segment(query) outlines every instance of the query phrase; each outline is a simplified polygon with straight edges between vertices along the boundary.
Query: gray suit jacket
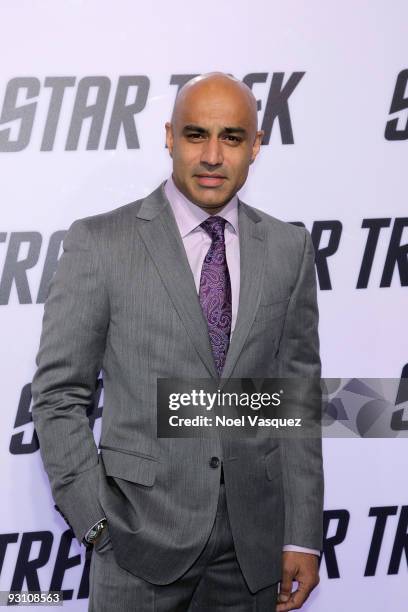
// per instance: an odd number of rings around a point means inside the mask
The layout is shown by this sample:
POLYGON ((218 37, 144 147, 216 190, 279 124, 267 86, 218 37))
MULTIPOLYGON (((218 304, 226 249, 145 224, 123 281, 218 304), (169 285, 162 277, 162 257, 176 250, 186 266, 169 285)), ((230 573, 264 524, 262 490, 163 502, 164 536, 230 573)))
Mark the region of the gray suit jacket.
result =
MULTIPOLYGON (((107 213, 75 221, 64 238, 64 250, 51 283, 45 309, 37 369, 32 385, 34 423, 39 438, 41 453, 55 500, 80 542, 88 529, 103 515, 107 517, 112 546, 118 563, 132 573, 156 584, 168 584, 183 574, 203 549, 214 521, 219 489, 219 472, 208 464, 213 455, 223 459, 229 516, 238 560, 250 589, 254 591, 280 580, 283 543, 318 549, 322 546, 322 513, 323 481, 320 439, 297 440, 249 439, 222 441, 218 439, 158 439, 156 433, 156 378, 217 378, 207 332, 188 260, 169 204, 161 186, 147 197, 107 213), (85 412, 94 397, 96 379, 103 369, 104 403, 99 455, 85 412)), ((281 221, 240 201, 238 210, 241 265, 240 305, 222 377, 320 377, 320 369, 314 252, 308 231, 281 221)))

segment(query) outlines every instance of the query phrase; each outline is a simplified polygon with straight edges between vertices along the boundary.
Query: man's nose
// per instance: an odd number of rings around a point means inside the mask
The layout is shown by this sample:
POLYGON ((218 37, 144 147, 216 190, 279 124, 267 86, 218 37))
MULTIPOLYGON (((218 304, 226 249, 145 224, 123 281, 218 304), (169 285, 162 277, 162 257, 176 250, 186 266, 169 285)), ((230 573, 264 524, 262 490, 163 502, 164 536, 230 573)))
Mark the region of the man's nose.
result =
POLYGON ((223 163, 223 157, 222 146, 217 137, 213 137, 215 138, 210 138, 206 141, 202 150, 201 161, 209 165, 219 165, 223 163))

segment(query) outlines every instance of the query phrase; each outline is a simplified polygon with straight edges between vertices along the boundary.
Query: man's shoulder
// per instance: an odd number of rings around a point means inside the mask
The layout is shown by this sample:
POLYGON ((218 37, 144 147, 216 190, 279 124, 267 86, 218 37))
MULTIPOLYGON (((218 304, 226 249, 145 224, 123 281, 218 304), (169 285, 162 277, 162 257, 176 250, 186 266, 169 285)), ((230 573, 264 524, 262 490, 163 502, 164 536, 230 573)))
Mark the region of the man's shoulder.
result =
POLYGON ((124 204, 105 212, 92 215, 80 218, 74 221, 73 225, 80 225, 85 226, 88 230, 97 232, 109 229, 113 230, 117 226, 122 226, 126 227, 132 220, 137 219, 137 215, 145 198, 140 199, 124 204))
POLYGON ((262 210, 241 201, 245 208, 252 213, 255 220, 257 218, 263 223, 267 236, 273 235, 275 239, 279 239, 283 242, 290 243, 294 242, 304 246, 305 237, 308 232, 304 226, 294 224, 280 219, 262 210))
POLYGON ((80 218, 74 221, 70 227, 71 232, 75 231, 90 233, 96 238, 105 237, 109 239, 113 239, 117 237, 124 240, 127 234, 131 235, 137 223, 142 222, 147 217, 143 214, 139 214, 144 204, 149 203, 151 209, 165 205, 165 200, 162 191, 161 185, 151 193, 137 200, 124 204, 105 212, 80 218))

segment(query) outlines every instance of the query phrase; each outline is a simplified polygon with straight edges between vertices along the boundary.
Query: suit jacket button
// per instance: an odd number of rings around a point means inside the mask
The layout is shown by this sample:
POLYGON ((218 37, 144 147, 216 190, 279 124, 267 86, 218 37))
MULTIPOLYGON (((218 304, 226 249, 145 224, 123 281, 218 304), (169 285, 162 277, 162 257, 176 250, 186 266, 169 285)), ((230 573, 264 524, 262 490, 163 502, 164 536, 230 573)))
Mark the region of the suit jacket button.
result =
POLYGON ((220 459, 217 457, 212 457, 209 462, 210 467, 215 469, 215 468, 219 467, 220 463, 220 459))

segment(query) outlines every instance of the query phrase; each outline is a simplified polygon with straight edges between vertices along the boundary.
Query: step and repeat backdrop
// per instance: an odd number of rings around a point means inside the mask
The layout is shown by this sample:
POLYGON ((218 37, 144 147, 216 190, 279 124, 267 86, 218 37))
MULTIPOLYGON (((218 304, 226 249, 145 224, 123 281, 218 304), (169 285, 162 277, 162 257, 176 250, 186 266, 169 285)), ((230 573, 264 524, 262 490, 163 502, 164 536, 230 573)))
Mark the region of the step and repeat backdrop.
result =
MULTIPOLYGON (((400 434, 408 429, 407 351, 408 221, 406 170, 408 155, 408 66, 407 39, 408 5, 402 1, 323 1, 209 0, 199 6, 183 0, 149 2, 81 0, 2 2, 0 93, 0 297, 2 408, 0 415, 0 590, 64 590, 65 608, 80 612, 87 609, 89 558, 54 507, 32 423, 30 382, 34 373, 47 288, 61 253, 63 235, 75 219, 110 210, 148 194, 172 172, 163 132, 178 90, 193 75, 215 70, 229 72, 247 83, 258 99, 259 123, 265 133, 262 150, 240 195, 243 200, 286 221, 303 223, 313 234, 319 291, 321 353, 324 376, 337 379, 326 399, 330 415, 335 418, 351 404, 366 415, 342 437, 325 436, 325 547, 321 562, 321 582, 304 608, 318 612, 405 610, 408 567, 408 442, 400 434), (378 417, 382 427, 371 427, 378 417), (395 380, 387 386, 382 379, 395 380)), ((101 394, 90 421, 98 442, 103 399, 101 394)))

